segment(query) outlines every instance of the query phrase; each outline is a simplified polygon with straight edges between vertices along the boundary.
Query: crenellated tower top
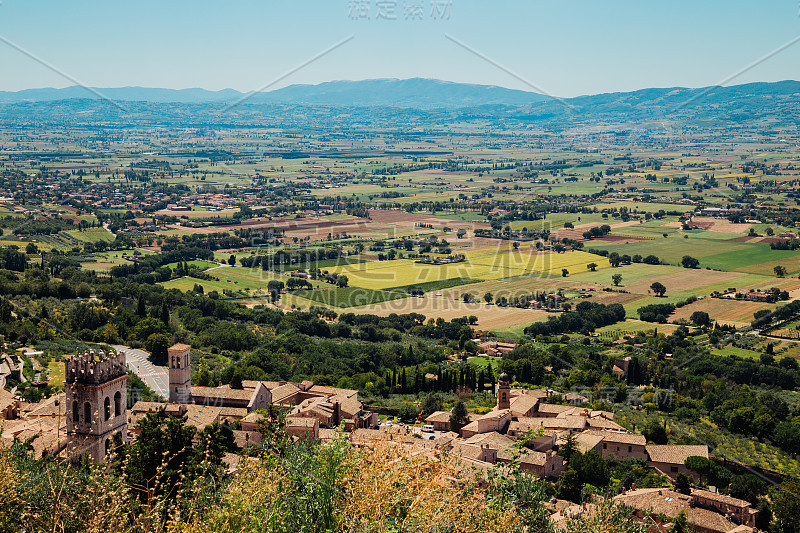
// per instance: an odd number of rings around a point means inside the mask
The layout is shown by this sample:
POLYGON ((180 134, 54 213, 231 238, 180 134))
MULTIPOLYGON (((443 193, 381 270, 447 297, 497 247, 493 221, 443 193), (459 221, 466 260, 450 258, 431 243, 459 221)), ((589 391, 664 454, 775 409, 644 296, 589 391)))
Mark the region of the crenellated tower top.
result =
POLYGON ((74 356, 66 360, 65 367, 65 383, 76 383, 99 384, 104 383, 127 374, 125 354, 91 350, 74 356))

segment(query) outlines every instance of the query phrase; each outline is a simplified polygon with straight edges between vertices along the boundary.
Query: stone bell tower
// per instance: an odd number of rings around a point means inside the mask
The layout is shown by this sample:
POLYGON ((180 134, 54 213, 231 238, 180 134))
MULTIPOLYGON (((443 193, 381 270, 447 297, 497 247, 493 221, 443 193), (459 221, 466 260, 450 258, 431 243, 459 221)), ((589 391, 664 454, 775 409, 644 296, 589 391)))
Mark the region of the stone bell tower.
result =
POLYGON ((176 344, 168 349, 169 373, 169 403, 186 404, 191 403, 191 377, 190 354, 191 346, 184 344, 176 344))
POLYGON ((76 460, 82 456, 86 456, 97 462, 105 461, 113 446, 113 438, 118 433, 124 442, 127 438, 127 374, 125 354, 89 351, 72 357, 65 362, 65 376, 67 427, 67 453, 71 459, 76 460))
POLYGON ((510 394, 511 390, 510 385, 510 378, 508 374, 502 373, 498 378, 497 407, 498 410, 510 409, 510 394))

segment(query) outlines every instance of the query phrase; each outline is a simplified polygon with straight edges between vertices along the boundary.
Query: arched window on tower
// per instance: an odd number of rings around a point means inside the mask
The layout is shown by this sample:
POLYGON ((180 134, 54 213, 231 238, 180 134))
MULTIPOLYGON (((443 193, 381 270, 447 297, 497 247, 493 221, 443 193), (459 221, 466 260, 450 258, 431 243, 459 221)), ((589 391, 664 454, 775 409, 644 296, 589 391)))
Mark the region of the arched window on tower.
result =
POLYGON ((92 416, 92 412, 91 405, 88 401, 84 405, 84 421, 87 425, 91 423, 92 416))
POLYGON ((72 408, 72 420, 74 425, 78 424, 80 422, 79 417, 79 406, 77 401, 73 401, 72 408))
POLYGON ((121 407, 121 394, 118 390, 114 396, 114 411, 115 415, 113 416, 117 417, 121 415, 122 414, 121 407))
POLYGON ((110 398, 106 397, 104 401, 104 420, 108 421, 111 417, 111 409, 110 398))
POLYGON ((110 438, 105 440, 105 454, 107 457, 110 453, 112 448, 112 442, 110 438))

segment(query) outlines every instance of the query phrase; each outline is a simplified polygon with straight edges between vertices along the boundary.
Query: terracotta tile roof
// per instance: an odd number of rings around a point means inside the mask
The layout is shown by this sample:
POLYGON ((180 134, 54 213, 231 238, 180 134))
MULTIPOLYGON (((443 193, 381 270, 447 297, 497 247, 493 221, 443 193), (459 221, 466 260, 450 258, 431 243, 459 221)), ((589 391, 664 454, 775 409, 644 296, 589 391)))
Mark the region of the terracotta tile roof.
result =
POLYGON ((134 413, 146 413, 155 412, 165 407, 165 404, 158 402, 152 402, 138 401, 127 411, 134 413))
POLYGON ((539 404, 537 411, 541 413, 557 414, 574 409, 574 406, 569 406, 554 404, 539 404))
POLYGON ((537 397, 530 395, 521 395, 511 400, 510 408, 513 413, 527 414, 533 410, 535 406, 539 403, 539 399, 537 397))
POLYGON ((460 438, 458 434, 453 432, 446 432, 438 436, 432 441, 434 446, 441 449, 449 449, 453 443, 457 441, 460 438))
POLYGON ((242 419, 242 421, 247 422, 256 423, 261 419, 263 418, 263 415, 257 412, 254 412, 250 413, 242 419))
POLYGON ((24 405, 23 409, 25 418, 48 417, 56 417, 60 416, 65 417, 65 412, 66 394, 62 393, 51 397, 34 404, 24 405))
POLYGON ((312 428, 317 424, 317 419, 313 418, 305 417, 286 417, 286 423, 287 427, 299 427, 312 428))
POLYGON ((358 394, 358 390, 343 389, 334 387, 322 386, 318 385, 314 385, 310 387, 309 392, 316 394, 322 394, 332 396, 344 396, 348 398, 353 398, 358 394))
POLYGON ((545 466, 547 459, 547 454, 543 452, 532 451, 524 455, 519 458, 519 463, 524 464, 530 464, 540 466, 545 466))
POLYGON ((463 427, 462 430, 463 431, 477 432, 479 428, 478 421, 473 421, 475 422, 471 422, 463 427))
POLYGON ((168 349, 170 350, 179 351, 183 351, 189 349, 191 349, 191 346, 186 344, 177 343, 175 344, 168 349))
POLYGON ((750 507, 750 503, 746 501, 722 494, 699 489, 692 489, 692 495, 696 497, 709 499, 729 505, 739 507, 750 507))
POLYGON ((446 411, 437 411, 426 417, 425 421, 429 423, 438 422, 449 422, 451 413, 446 411))
MULTIPOLYGON (((289 384, 285 382, 269 381, 262 381, 261 383, 268 389, 271 391, 281 386, 289 384)), ((255 388, 255 383, 258 382, 250 381, 243 381, 243 386, 250 388, 255 388)))
POLYGON ((187 419, 187 424, 195 427, 201 430, 216 421, 219 414, 219 408, 196 405, 189 405, 186 413, 187 419))
POLYGON ((35 437, 32 443, 35 456, 41 456, 43 452, 54 453, 57 449, 59 445, 65 443, 65 420, 60 432, 57 426, 57 419, 52 420, 48 418, 40 418, 35 420, 26 420, 4 421, 5 425, 1 438, 5 441, 7 445, 10 445, 15 437, 22 441, 35 437))
POLYGON ((339 396, 335 396, 327 399, 328 402, 338 402, 342 414, 346 417, 352 417, 363 411, 363 404, 352 397, 339 396))
POLYGON ((563 396, 566 401, 574 403, 575 402, 580 403, 584 403, 588 402, 588 398, 580 394, 576 393, 568 393, 563 396))
POLYGON ((622 432, 627 431, 624 427, 610 420, 601 417, 587 419, 588 426, 591 428, 595 428, 609 430, 614 430, 622 432))
POLYGON ((286 384, 271 390, 272 398, 273 403, 280 403, 293 395, 297 394, 301 391, 296 385, 292 384, 286 384))
MULTIPOLYGON (((539 430, 540 426, 539 427, 538 422, 534 427, 525 422, 521 422, 519 419, 515 421, 511 421, 508 429, 508 433, 517 433, 526 432, 532 429, 539 430)), ((551 436, 555 434, 557 430, 550 428, 542 428, 541 430, 542 436, 551 436)), ((528 419, 521 419, 524 420, 530 420, 528 419)), ((538 430, 537 433, 538 436, 538 430)))
POLYGON ((673 518, 677 517, 681 511, 688 511, 690 508, 691 497, 680 493, 665 489, 652 488, 650 489, 639 489, 627 492, 614 497, 613 500, 617 501, 641 510, 647 510, 673 518))
POLYGON ((191 386, 191 395, 194 397, 200 397, 210 399, 222 399, 242 401, 249 401, 252 397, 254 391, 247 389, 233 389, 229 387, 207 387, 191 386))
POLYGON ((474 435, 464 440, 464 444, 481 445, 488 446, 493 449, 498 450, 505 450, 514 445, 515 441, 510 438, 495 432, 488 432, 486 433, 474 435))
POLYGON ((682 465, 688 457, 697 456, 708 458, 708 447, 705 445, 647 445, 646 449, 651 461, 661 463, 677 464, 682 465))
POLYGON ((562 429, 567 430, 571 429, 581 431, 587 426, 587 420, 585 417, 577 416, 568 416, 563 418, 549 417, 520 417, 517 421, 521 424, 527 424, 531 430, 541 426, 546 429, 562 429))
POLYGON ((318 438, 323 441, 328 441, 332 440, 337 437, 337 430, 333 429, 324 428, 320 428, 318 438))
MULTIPOLYGON (((575 434, 576 446, 581 453, 585 453, 593 450, 603 441, 603 437, 599 435, 595 435, 584 433, 575 434)), ((566 434, 562 434, 558 441, 559 444, 563 444, 565 441, 566 434)))
POLYGON ((604 442, 624 444, 627 445, 637 445, 646 446, 646 439, 643 435, 627 433, 607 431, 588 430, 583 433, 585 434, 602 436, 604 442))
POLYGON ((224 407, 220 408, 219 417, 222 418, 232 418, 241 419, 245 417, 248 413, 247 408, 224 407))
POLYGON ((480 417, 479 420, 494 420, 499 419, 512 413, 510 410, 505 409, 503 410, 494 410, 487 413, 480 417))
POLYGON ((529 390, 517 389, 513 389, 511 393, 517 393, 521 395, 527 395, 535 397, 541 399, 548 397, 548 393, 546 389, 535 389, 529 390))
POLYGON ((737 524, 730 521, 720 514, 702 508, 694 507, 690 504, 692 497, 664 489, 640 489, 619 495, 613 498, 616 501, 644 511, 649 511, 654 514, 662 514, 667 517, 674 518, 682 511, 684 511, 689 525, 698 527, 713 532, 727 533, 737 529, 737 524))
POLYGON ((415 438, 409 434, 384 431, 380 430, 364 428, 358 428, 349 434, 350 441, 359 444, 367 444, 380 441, 387 441, 401 443, 421 444, 419 439, 415 438))
POLYGON ((0 409, 9 406, 15 402, 13 395, 8 391, 4 389, 0 389, 0 409))
POLYGON ((479 446, 466 444, 462 443, 459 447, 459 451, 461 455, 462 459, 471 459, 479 462, 482 458, 484 453, 483 449, 479 446))

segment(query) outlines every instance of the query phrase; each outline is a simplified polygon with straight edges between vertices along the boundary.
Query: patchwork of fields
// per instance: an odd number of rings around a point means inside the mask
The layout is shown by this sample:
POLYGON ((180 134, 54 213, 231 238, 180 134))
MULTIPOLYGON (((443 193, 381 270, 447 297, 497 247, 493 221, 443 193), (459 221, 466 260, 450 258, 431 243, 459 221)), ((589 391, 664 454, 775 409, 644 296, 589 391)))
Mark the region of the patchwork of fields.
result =
POLYGON ((560 277, 562 268, 574 270, 585 269, 587 264, 596 261, 597 257, 584 252, 571 252, 559 254, 547 252, 538 253, 527 250, 481 250, 465 253, 467 260, 461 263, 436 265, 417 263, 412 260, 400 260, 365 263, 332 268, 332 272, 347 275, 351 285, 372 289, 382 289, 419 284, 457 278, 467 278, 477 280, 496 280, 518 276, 560 277))
MULTIPOLYGON (((214 290, 251 305, 267 301, 267 283, 272 280, 287 281, 289 271, 314 268, 348 278, 348 288, 338 288, 322 281, 312 281, 313 289, 289 291, 282 297, 281 305, 305 308, 316 305, 379 314, 417 312, 433 318, 450 318, 473 314, 481 318, 481 327, 518 336, 526 325, 549 316, 546 312, 487 305, 481 299, 487 293, 510 300, 538 293, 557 294, 570 300, 589 297, 591 301, 604 304, 619 303, 625 307, 628 317, 637 318, 639 307, 656 303, 677 303, 696 296, 701 300, 677 310, 670 320, 687 320, 694 311, 706 311, 715 321, 736 326, 748 325, 756 311, 773 309, 776 304, 707 298, 714 291, 779 289, 800 294, 800 279, 774 277, 774 266, 784 266, 791 274, 800 268, 796 252, 773 250, 765 243, 742 238, 752 226, 713 219, 698 219, 707 230, 682 231, 674 218, 636 222, 607 221, 598 213, 581 214, 555 213, 545 221, 514 221, 511 228, 534 228, 543 223, 574 239, 593 226, 609 222, 613 230, 608 237, 587 241, 585 247, 631 255, 657 255, 665 264, 655 265, 636 263, 613 268, 605 257, 583 251, 541 252, 527 242, 515 250, 509 241, 478 238, 451 240, 452 253, 465 255, 465 262, 446 264, 423 264, 411 259, 378 261, 375 253, 324 261, 314 265, 291 265, 282 273, 196 261, 191 262, 218 279, 210 281, 183 278, 164 283, 166 287, 189 291, 198 283, 207 292, 214 290), (685 254, 699 259, 701 269, 686 269, 678 265, 685 254), (655 297, 649 286, 656 280, 668 288, 665 297, 655 297), (426 292, 423 298, 411 297, 408 290, 414 286, 426 292), (469 292, 476 303, 465 304, 462 299, 469 292), (562 229, 565 222, 572 222, 576 229, 562 229), (613 284, 612 275, 622 275, 618 285, 613 284)), ((377 211, 369 224, 359 226, 361 243, 372 232, 395 234, 418 232, 417 222, 458 225, 476 223, 482 218, 471 212, 431 217, 396 211, 377 211)), ((681 207, 668 204, 626 206, 632 209, 648 210, 656 206, 666 211, 681 207)), ((121 259, 113 258, 109 264, 95 263, 98 269, 111 266, 121 259)), ((225 262, 230 254, 219 251, 217 261, 225 262)), ((235 252, 237 259, 251 255, 249 250, 235 252)), ((338 220, 345 221, 352 217, 340 216, 338 220)))

